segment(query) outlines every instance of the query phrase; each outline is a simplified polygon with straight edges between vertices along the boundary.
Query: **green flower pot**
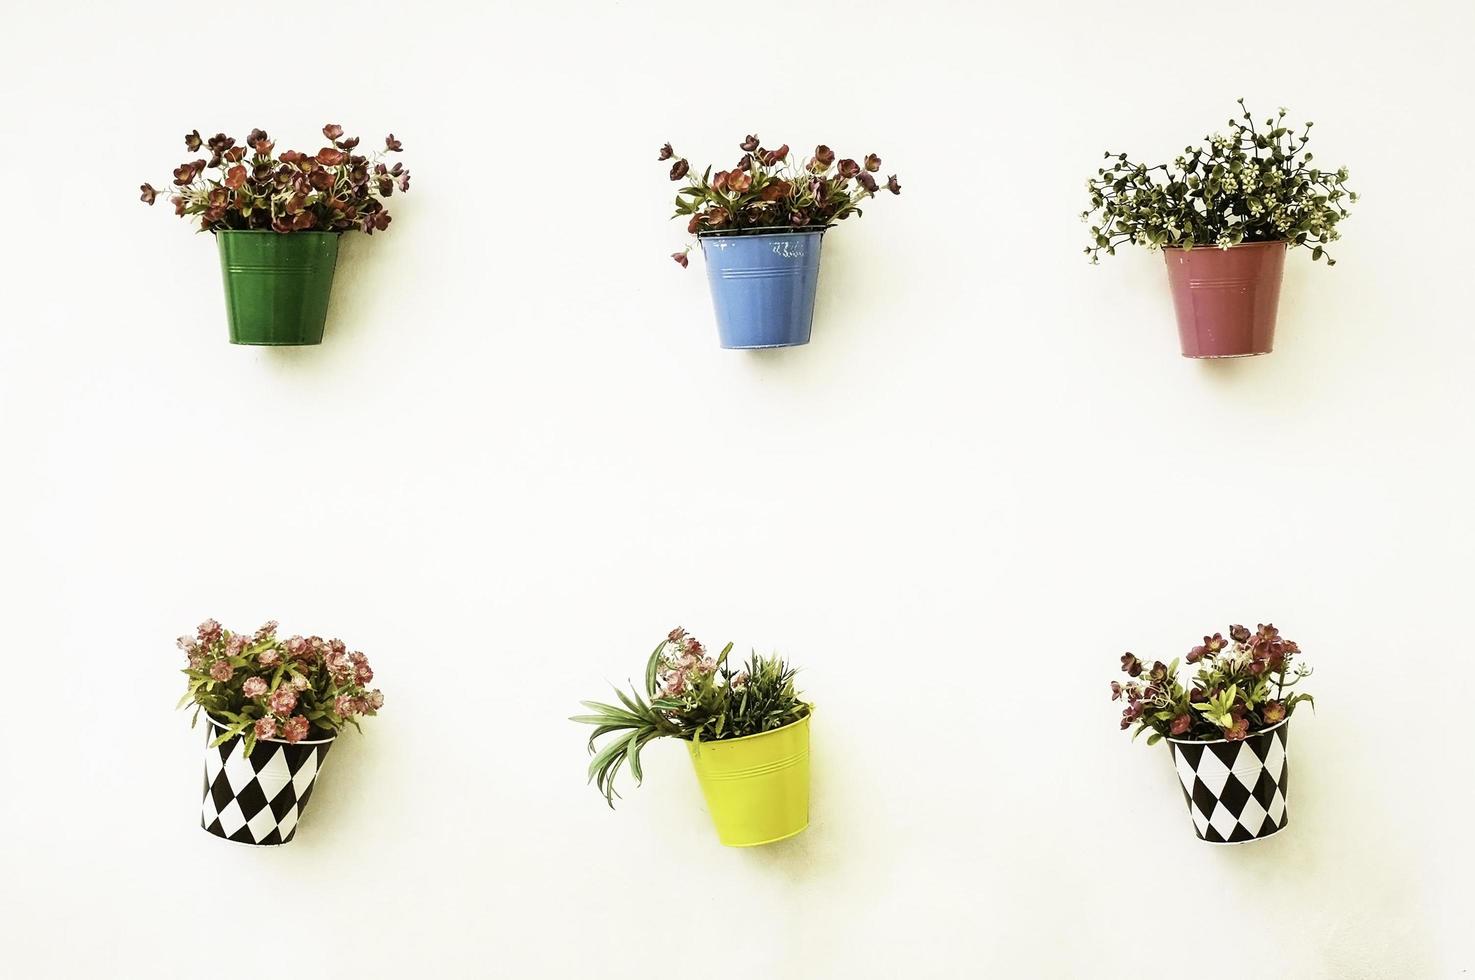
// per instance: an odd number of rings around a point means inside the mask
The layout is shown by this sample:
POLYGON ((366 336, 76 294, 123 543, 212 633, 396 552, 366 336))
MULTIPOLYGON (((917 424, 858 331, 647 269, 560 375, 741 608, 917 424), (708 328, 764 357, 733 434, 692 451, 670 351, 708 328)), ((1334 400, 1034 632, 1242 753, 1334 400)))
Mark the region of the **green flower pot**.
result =
POLYGON ((328 232, 295 232, 283 234, 267 230, 228 230, 215 232, 223 273, 230 338, 232 344, 276 346, 316 345, 321 343, 338 251, 339 234, 328 232))

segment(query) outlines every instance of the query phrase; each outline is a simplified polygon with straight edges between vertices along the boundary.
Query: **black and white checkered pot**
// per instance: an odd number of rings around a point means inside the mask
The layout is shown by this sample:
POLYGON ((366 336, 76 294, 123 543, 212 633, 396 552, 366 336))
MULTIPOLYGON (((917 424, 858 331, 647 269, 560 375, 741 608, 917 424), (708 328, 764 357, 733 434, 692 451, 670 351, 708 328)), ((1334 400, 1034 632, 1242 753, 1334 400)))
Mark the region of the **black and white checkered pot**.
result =
POLYGON ((1239 740, 1194 741, 1167 739, 1197 836, 1210 843, 1229 844, 1246 842, 1267 837, 1284 829, 1288 823, 1288 719, 1239 740))
POLYGON ((300 741, 294 744, 278 740, 257 740, 249 757, 244 752, 244 741, 239 735, 213 748, 209 744, 228 728, 213 719, 208 719, 201 826, 212 834, 237 842, 256 845, 277 845, 292 840, 328 751, 332 747, 333 738, 300 741))

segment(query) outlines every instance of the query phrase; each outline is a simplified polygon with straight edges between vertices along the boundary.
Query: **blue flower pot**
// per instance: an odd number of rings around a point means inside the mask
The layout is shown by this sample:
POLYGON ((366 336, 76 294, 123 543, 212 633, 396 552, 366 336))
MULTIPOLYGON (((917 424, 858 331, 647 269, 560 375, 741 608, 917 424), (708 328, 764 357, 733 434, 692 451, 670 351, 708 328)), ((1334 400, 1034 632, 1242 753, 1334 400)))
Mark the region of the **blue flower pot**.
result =
POLYGON ((799 346, 809 343, 817 288, 823 227, 811 230, 779 230, 750 234, 703 234, 700 239, 715 307, 721 346, 726 349, 745 349, 799 346))

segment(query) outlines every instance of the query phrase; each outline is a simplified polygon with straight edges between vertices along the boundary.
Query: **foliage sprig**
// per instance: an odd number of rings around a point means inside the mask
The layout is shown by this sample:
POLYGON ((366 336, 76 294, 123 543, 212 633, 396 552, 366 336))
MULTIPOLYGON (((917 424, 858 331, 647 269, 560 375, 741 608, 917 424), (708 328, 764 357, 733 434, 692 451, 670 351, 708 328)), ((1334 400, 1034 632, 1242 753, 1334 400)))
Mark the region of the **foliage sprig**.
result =
POLYGON ((1311 248, 1313 258, 1336 264, 1325 252, 1325 244, 1340 239, 1339 223, 1348 216, 1347 206, 1359 197, 1347 188, 1348 169, 1325 170, 1313 165, 1313 154, 1305 150, 1313 123, 1307 122, 1299 132, 1285 122, 1286 108, 1282 108, 1260 128, 1240 98, 1241 118, 1228 120, 1229 134, 1207 134, 1204 147, 1187 146, 1171 165, 1148 166, 1131 161, 1125 153, 1105 153, 1108 164, 1086 183, 1091 205, 1080 217, 1090 223, 1091 245, 1084 250, 1094 264, 1102 253, 1115 254, 1116 246, 1129 242, 1150 248, 1212 246, 1227 248, 1245 243, 1282 241, 1311 248))
MULTIPOLYGON (((862 211, 859 205, 883 187, 895 195, 902 189, 896 175, 889 176, 883 185, 877 178, 882 160, 873 152, 860 161, 838 158, 829 146, 819 144, 811 157, 801 163, 793 158, 788 143, 771 150, 763 147, 757 135, 749 135, 739 145, 744 154, 731 169, 714 172, 709 165, 698 178, 687 160, 676 153, 669 142, 662 146, 658 159, 672 162, 669 177, 674 182, 686 179, 687 185, 677 192, 674 217, 686 217, 689 234, 739 233, 755 229, 828 227, 862 211)), ((688 264, 689 246, 671 257, 685 268, 688 264)))
POLYGON ((1219 633, 1203 637, 1203 643, 1192 648, 1184 659, 1198 668, 1187 688, 1178 679, 1180 661, 1146 663, 1129 652, 1121 657, 1122 670, 1130 676, 1128 682, 1111 682, 1112 700, 1126 700, 1120 726, 1124 730, 1136 725, 1134 739, 1150 728, 1149 745, 1167 737, 1188 740, 1237 740, 1287 719, 1301 701, 1315 703, 1309 694, 1292 689, 1313 670, 1295 661, 1301 650, 1295 642, 1283 638, 1276 627, 1264 623, 1253 632, 1241 625, 1231 626, 1228 641, 1219 633))
POLYGON ((650 741, 664 736, 699 741, 739 738, 774 730, 803 719, 811 708, 795 691, 796 670, 779 657, 752 654, 745 665, 736 671, 727 663, 733 645, 729 642, 715 658, 708 655, 703 644, 677 627, 650 653, 644 677, 644 696, 632 684, 629 694, 615 687, 620 706, 594 701, 580 702, 592 713, 573 716, 570 720, 595 727, 586 745, 591 756, 587 774, 612 807, 617 796, 614 779, 627 763, 637 785, 644 779, 639 753, 650 741), (598 748, 595 741, 607 735, 615 736, 598 748))

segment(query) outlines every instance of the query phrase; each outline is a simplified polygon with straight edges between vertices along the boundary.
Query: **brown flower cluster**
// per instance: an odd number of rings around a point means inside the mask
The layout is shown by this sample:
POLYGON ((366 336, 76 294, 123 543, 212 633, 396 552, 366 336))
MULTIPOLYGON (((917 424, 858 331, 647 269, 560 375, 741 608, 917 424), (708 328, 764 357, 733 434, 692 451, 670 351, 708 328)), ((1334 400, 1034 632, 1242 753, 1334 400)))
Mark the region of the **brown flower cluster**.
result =
POLYGON ((1311 673, 1311 669, 1293 661, 1301 652, 1296 642, 1283 638, 1275 625, 1261 624, 1254 632, 1239 624, 1231 627, 1228 641, 1219 633, 1203 636, 1203 642, 1191 648, 1183 660, 1198 667, 1188 687, 1178 681, 1179 659, 1167 664, 1154 660, 1150 665, 1129 652, 1121 656, 1121 667, 1130 680, 1111 683, 1112 700, 1126 700, 1121 720, 1122 730, 1137 726, 1137 734, 1151 728, 1150 744, 1163 737, 1238 740, 1286 719, 1300 701, 1312 701, 1311 695, 1292 691, 1296 684, 1311 673))
MULTIPOLYGON (((198 217, 202 231, 260 229, 286 233, 311 230, 337 232, 360 229, 370 234, 388 227, 391 219, 381 200, 409 189, 410 173, 401 163, 385 164, 384 155, 402 150, 402 144, 390 134, 383 150, 367 157, 354 152, 360 143, 359 137, 344 137, 341 125, 327 124, 321 131, 330 144, 312 153, 288 150, 274 156, 275 143, 262 129, 253 129, 243 144, 222 133, 205 140, 196 129, 183 138, 190 153, 209 153, 174 168, 170 200, 179 216, 198 217)), ((162 191, 145 182, 140 188, 142 201, 151 206, 162 191)))
MULTIPOLYGON (((861 214, 860 204, 883 188, 898 195, 902 187, 894 174, 883 185, 878 178, 882 159, 870 153, 863 160, 839 159, 831 148, 821 143, 802 163, 793 159, 787 143, 772 149, 765 148, 757 135, 749 135, 738 145, 744 154, 731 169, 714 172, 709 166, 699 178, 691 175, 690 161, 677 155, 669 142, 660 148, 658 159, 672 162, 669 174, 671 181, 688 181, 677 195, 675 216, 687 218, 687 231, 694 235, 739 232, 750 229, 827 227, 854 214, 861 214)), ((687 266, 687 249, 672 256, 683 267, 687 266)))

